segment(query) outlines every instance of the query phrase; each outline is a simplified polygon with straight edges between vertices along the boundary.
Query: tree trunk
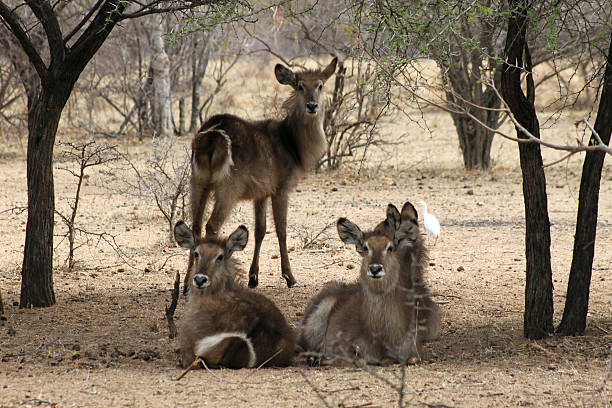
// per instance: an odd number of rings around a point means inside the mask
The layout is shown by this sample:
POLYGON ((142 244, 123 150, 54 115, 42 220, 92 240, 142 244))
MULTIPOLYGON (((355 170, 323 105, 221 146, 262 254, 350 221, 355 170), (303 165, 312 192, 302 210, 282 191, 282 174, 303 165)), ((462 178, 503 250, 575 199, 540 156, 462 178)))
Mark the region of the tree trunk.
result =
POLYGON ((196 37, 193 38, 193 48, 191 72, 191 117, 190 121, 189 132, 194 132, 198 130, 201 121, 200 118, 202 83, 203 78, 207 70, 210 56, 210 50, 211 34, 210 32, 203 42, 203 48, 201 48, 202 40, 198 41, 196 37))
MULTIPOLYGON (((547 208, 546 182, 539 143, 519 143, 520 161, 522 173, 526 226, 526 278, 524 324, 524 336, 533 339, 546 337, 553 332, 552 275, 550 257, 550 225, 547 208)), ((539 138, 539 125, 534 106, 535 93, 529 49, 525 37, 526 33, 528 2, 524 0, 510 0, 510 7, 512 13, 509 18, 504 55, 504 60, 513 63, 506 65, 501 78, 501 89, 503 96, 513 115, 524 128, 534 136, 539 138), (521 90, 521 74, 524 68, 526 72, 527 96, 521 90)), ((528 138, 518 127, 517 134, 519 138, 528 138)))
POLYGON ((447 101, 461 110, 471 113, 478 121, 462 113, 451 113, 458 137, 465 168, 469 170, 477 169, 482 170, 489 169, 491 164, 490 154, 494 133, 477 122, 479 121, 492 129, 498 128, 500 115, 498 110, 502 104, 494 91, 482 84, 492 80, 499 90, 502 66, 489 61, 492 71, 489 75, 484 74, 482 57, 479 50, 471 54, 469 60, 466 56, 454 58, 448 66, 440 66, 447 75, 444 79, 447 89, 445 96, 447 101))
POLYGON ((53 287, 53 233, 54 211, 54 186, 52 161, 55 138, 62 110, 66 103, 75 82, 54 75, 50 72, 43 84, 38 97, 29 107, 28 122, 29 130, 27 154, 28 213, 22 273, 20 308, 50 306, 56 303, 53 287))
POLYGON ((153 92, 155 102, 154 117, 155 129, 160 136, 169 136, 172 132, 171 106, 170 91, 170 75, 169 70, 170 64, 168 56, 164 48, 164 41, 162 37, 162 29, 163 17, 157 16, 153 19, 152 40, 152 46, 154 54, 152 66, 154 71, 153 92))
POLYGON ((490 168, 491 162, 490 156, 491 146, 493 139, 493 133, 482 126, 469 117, 461 114, 451 113, 452 118, 459 138, 459 142, 463 158, 465 168, 470 170, 475 169, 485 170, 490 168))
POLYGON ((178 132, 179 136, 184 136, 186 133, 185 109, 185 97, 181 96, 179 100, 179 121, 178 132))
MULTIPOLYGON (((582 172, 579 196, 579 202, 574 245, 565 306, 561 323, 557 329, 557 333, 565 335, 581 335, 585 332, 588 308, 590 283, 594 256, 600 184, 603 165, 606 154, 603 152, 591 151, 586 153, 582 172)), ((612 34, 607 59, 606 67, 602 83, 602 93, 594 128, 604 144, 609 144, 612 131, 612 34)), ((597 144, 596 138, 592 136, 589 144, 597 144)))

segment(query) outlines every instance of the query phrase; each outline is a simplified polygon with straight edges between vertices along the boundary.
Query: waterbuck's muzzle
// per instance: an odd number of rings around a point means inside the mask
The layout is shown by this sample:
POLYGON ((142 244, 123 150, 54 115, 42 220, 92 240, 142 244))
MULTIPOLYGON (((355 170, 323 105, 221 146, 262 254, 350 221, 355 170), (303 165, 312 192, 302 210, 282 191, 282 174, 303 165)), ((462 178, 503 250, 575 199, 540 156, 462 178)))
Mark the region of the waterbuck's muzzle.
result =
POLYGON ((379 279, 385 276, 385 271, 383 265, 379 264, 369 264, 367 272, 367 276, 368 276, 374 279, 379 279))
POLYGON ((197 288, 199 288, 203 289, 207 287, 211 284, 210 280, 207 275, 199 273, 194 276, 193 281, 193 285, 197 288))
POLYGON ((310 102, 306 103, 307 112, 310 114, 316 114, 318 109, 318 103, 314 102, 310 102))

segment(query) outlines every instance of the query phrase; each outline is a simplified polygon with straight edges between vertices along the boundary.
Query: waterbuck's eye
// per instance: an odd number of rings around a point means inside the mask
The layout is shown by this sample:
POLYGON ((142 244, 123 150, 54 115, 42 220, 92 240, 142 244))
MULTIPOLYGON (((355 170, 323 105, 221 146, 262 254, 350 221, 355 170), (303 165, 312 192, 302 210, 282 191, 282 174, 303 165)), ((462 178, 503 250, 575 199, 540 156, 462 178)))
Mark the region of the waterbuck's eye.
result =
POLYGON ((364 250, 365 248, 364 252, 370 253, 371 251, 371 250, 367 242, 364 245, 364 250))
POLYGON ((393 248, 394 249, 392 244, 389 243, 386 248, 386 252, 389 253, 393 252, 393 248))
POLYGON ((200 256, 200 254, 196 251, 194 251, 193 254, 195 259, 198 259, 200 256))
POLYGON ((224 257, 223 253, 221 253, 215 258, 215 262, 220 262, 222 261, 224 257))
POLYGON ((304 91, 304 88, 302 84, 298 84, 298 90, 300 91, 304 91))
POLYGON ((322 84, 319 84, 318 87, 319 90, 322 90, 323 86, 322 84))

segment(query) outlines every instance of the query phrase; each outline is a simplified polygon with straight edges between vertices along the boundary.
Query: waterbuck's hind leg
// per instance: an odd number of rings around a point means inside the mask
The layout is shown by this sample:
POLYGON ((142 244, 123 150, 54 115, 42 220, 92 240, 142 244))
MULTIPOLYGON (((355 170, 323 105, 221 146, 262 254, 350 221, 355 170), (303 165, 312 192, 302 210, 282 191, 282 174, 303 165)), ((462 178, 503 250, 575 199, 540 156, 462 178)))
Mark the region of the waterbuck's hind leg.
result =
POLYGON ((191 188, 191 213, 193 226, 192 226, 194 237, 201 237, 202 229, 202 219, 208 199, 210 195, 211 188, 210 185, 204 185, 192 179, 191 188))
MULTIPOLYGON (((208 199, 209 198, 211 189, 209 185, 205 185, 202 181, 192 177, 191 186, 191 213, 193 226, 193 232, 194 238, 201 237, 202 227, 202 219, 208 199)), ((183 286, 183 294, 186 294, 189 288, 189 278, 191 269, 194 261, 192 253, 190 251, 188 266, 184 279, 183 286)))
POLYGON ((188 266, 184 277, 183 286, 183 294, 186 295, 189 289, 190 277, 190 272, 193 266, 194 260, 193 253, 190 252, 189 255, 188 266))
POLYGON ((234 207, 237 201, 236 197, 228 192, 216 190, 215 193, 215 203, 211 214, 206 225, 206 237, 212 237, 217 236, 222 226, 234 207))
POLYGON ((261 245, 266 232, 266 216, 267 198, 254 201, 255 229, 255 244, 252 262, 249 272, 249 278, 248 285, 251 289, 257 287, 258 283, 258 278, 259 266, 258 262, 261 245))
POLYGON ((286 242, 287 217, 288 199, 288 193, 285 189, 272 196, 272 203, 273 215, 275 223, 276 233, 278 238, 281 262, 281 270, 283 278, 285 279, 288 287, 293 287, 297 285, 297 282, 293 276, 290 265, 286 242))

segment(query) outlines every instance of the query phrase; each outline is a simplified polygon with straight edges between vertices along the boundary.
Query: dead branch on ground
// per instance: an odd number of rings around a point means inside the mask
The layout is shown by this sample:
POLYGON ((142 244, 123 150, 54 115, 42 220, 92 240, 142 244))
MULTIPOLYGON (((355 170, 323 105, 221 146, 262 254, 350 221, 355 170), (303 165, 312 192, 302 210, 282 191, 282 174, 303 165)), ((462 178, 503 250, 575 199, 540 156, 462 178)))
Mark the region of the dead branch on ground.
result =
POLYGON ((180 274, 177 270, 175 278, 170 306, 165 306, 165 313, 168 324, 169 331, 168 334, 169 338, 172 339, 176 337, 178 333, 178 331, 174 321, 174 315, 175 311, 178 301, 179 296, 180 278, 180 274))

